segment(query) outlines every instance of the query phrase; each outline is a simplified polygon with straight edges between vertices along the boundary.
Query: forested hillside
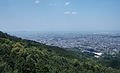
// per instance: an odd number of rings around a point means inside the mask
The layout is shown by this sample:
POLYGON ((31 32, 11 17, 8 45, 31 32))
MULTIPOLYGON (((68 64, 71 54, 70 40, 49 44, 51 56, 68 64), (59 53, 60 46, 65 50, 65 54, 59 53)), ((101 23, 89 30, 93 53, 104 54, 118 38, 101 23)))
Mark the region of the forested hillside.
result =
MULTIPOLYGON (((0 73, 120 73, 119 66, 120 68, 119 60, 117 60, 117 67, 115 67, 109 64, 113 63, 110 59, 111 59, 109 56, 109 61, 107 58, 101 58, 101 60, 96 59, 92 57, 87 56, 84 54, 80 55, 80 56, 73 52, 64 50, 64 49, 57 47, 48 46, 37 42, 23 39, 15 37, 16 36, 11 36, 5 33, 1 32, 0 33, 0 73), (105 61, 103 60, 105 59, 105 61)), ((119 59, 119 55, 117 58, 119 59)))

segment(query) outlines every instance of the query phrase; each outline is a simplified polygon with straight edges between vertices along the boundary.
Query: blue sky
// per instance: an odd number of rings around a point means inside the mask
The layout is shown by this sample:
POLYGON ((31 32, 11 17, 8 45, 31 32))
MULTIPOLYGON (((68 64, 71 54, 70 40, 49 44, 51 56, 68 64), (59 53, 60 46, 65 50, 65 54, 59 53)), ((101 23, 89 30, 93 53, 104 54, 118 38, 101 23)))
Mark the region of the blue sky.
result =
POLYGON ((0 0, 0 30, 5 31, 106 31, 120 31, 120 0, 0 0))

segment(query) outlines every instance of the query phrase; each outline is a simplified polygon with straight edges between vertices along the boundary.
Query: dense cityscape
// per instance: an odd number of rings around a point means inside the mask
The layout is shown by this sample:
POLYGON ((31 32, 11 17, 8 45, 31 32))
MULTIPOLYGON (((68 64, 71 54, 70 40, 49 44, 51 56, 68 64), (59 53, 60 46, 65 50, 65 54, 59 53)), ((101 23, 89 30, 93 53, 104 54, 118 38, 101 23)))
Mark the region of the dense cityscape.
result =
POLYGON ((20 36, 26 39, 29 39, 37 41, 41 43, 43 43, 47 45, 56 46, 68 49, 70 48, 82 50, 80 51, 84 52, 88 52, 99 53, 100 55, 103 54, 113 54, 111 55, 118 53, 120 50, 120 36, 119 36, 120 34, 112 34, 102 33, 98 34, 96 33, 92 34, 88 34, 74 33, 56 33, 58 34, 54 33, 30 33, 26 32, 25 34, 21 33, 20 35, 20 32, 18 36, 20 36))

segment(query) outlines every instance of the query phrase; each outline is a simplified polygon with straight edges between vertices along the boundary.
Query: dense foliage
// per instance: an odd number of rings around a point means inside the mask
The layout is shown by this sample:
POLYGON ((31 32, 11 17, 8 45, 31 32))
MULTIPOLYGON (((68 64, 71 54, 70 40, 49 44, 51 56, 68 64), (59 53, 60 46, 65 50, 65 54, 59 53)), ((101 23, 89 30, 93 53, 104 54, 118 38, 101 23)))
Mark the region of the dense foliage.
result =
POLYGON ((23 39, 8 35, 8 34, 0 32, 0 73, 120 73, 119 66, 117 68, 113 67, 113 68, 106 64, 106 65, 103 66, 103 64, 105 64, 105 60, 104 62, 101 62, 101 61, 105 59, 100 60, 100 62, 99 64, 98 60, 91 57, 89 57, 83 54, 80 56, 77 55, 73 52, 64 50, 64 49, 57 47, 48 46, 37 42, 23 39))

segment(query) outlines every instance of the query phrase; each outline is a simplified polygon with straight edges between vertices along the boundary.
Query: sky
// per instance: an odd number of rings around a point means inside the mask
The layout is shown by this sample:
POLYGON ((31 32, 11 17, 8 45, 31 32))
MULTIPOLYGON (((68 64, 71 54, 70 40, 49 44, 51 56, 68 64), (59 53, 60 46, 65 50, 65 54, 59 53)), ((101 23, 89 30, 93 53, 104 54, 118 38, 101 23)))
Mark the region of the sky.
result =
POLYGON ((120 0, 0 0, 0 30, 3 31, 96 31, 104 32, 115 31, 120 31, 120 0))

